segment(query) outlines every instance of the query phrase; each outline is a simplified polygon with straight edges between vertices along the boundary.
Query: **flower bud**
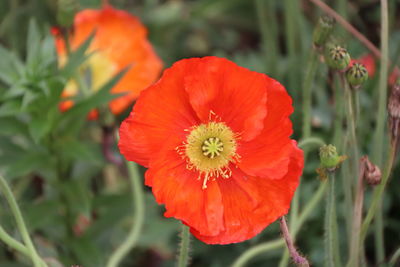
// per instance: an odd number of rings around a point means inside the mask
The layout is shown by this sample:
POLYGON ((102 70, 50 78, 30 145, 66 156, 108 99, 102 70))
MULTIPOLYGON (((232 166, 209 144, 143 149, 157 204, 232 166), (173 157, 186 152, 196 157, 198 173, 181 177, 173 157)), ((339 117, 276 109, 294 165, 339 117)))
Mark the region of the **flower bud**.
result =
POLYGON ((321 146, 319 151, 321 166, 325 168, 336 168, 340 163, 340 157, 337 152, 336 147, 330 144, 328 145, 321 146))
POLYGON ((363 161, 365 165, 363 166, 365 167, 364 178, 368 184, 373 186, 378 184, 381 182, 381 178, 382 176, 380 168, 369 160, 368 156, 364 156, 361 160, 363 161))
POLYGON ((333 46, 329 48, 325 57, 327 65, 330 67, 337 70, 344 70, 349 65, 350 61, 350 56, 346 49, 340 46, 333 46))
POLYGON ((348 82, 351 86, 354 89, 358 89, 368 78, 368 74, 367 70, 363 64, 358 63, 354 63, 351 68, 348 69, 346 73, 346 77, 348 82))
POLYGON ((334 23, 335 25, 335 21, 332 17, 326 16, 321 16, 318 21, 318 23, 313 33, 313 42, 316 47, 320 47, 324 45, 329 37, 333 29, 334 23))
POLYGON ((398 81, 392 88, 390 94, 388 102, 388 110, 389 124, 391 132, 391 136, 393 141, 397 140, 399 135, 400 117, 400 84, 398 81))
POLYGON ((79 5, 77 0, 58 0, 57 3, 57 21, 58 25, 62 27, 67 28, 71 27, 73 24, 75 14, 79 9, 79 5))

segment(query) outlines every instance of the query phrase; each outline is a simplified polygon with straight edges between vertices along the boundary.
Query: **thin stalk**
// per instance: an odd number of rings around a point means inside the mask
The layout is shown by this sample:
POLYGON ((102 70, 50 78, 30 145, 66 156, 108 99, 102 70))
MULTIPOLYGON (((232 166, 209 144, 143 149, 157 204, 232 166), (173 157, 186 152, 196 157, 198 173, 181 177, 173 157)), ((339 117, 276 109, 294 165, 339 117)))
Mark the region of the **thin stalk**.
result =
POLYGON ((351 267, 352 266, 356 267, 359 266, 361 257, 360 253, 361 249, 360 248, 361 243, 360 242, 360 232, 362 217, 363 206, 364 194, 364 180, 365 166, 363 158, 359 161, 359 173, 357 186, 356 195, 354 206, 353 221, 351 234, 350 249, 350 257, 347 266, 351 267))
MULTIPOLYGON (((11 236, 0 226, 0 240, 1 240, 7 245, 11 248, 19 252, 27 257, 30 257, 30 253, 29 251, 22 243, 15 239, 11 236)), ((41 259, 40 259, 42 266, 46 266, 46 263, 41 259)))
POLYGON ((375 215, 376 212, 378 208, 384 192, 387 183, 391 173, 395 156, 395 145, 391 145, 389 150, 389 154, 385 169, 382 175, 382 179, 381 183, 377 186, 373 193, 372 200, 366 216, 363 222, 361 229, 361 242, 363 242, 364 241, 370 224, 375 215))
MULTIPOLYGON (((384 134, 386 123, 387 88, 388 68, 389 61, 388 24, 388 5, 387 0, 381 0, 381 30, 380 34, 381 40, 381 59, 380 70, 379 85, 378 108, 378 112, 376 121, 377 123, 374 134, 373 157, 374 163, 381 167, 384 148, 384 134)), ((382 204, 379 199, 378 204, 379 209, 376 215, 375 239, 376 257, 376 262, 378 263, 384 261, 385 254, 383 232, 383 221, 382 204)))
POLYGON ((35 267, 39 267, 46 266, 45 264, 43 265, 30 237, 20 210, 18 205, 5 179, 0 175, 0 189, 3 193, 9 205, 13 215, 15 219, 19 230, 23 240, 28 250, 32 261, 35 267))
POLYGON ((134 208, 134 224, 129 232, 127 237, 123 243, 112 253, 106 266, 109 267, 114 267, 118 266, 121 261, 134 246, 137 242, 144 223, 144 196, 140 179, 140 173, 139 175, 138 165, 131 162, 127 162, 128 171, 129 175, 129 179, 132 192, 132 200, 134 208))
POLYGON ((321 138, 315 137, 309 137, 305 139, 301 139, 298 144, 299 147, 303 149, 308 148, 310 146, 317 146, 319 147, 325 145, 325 143, 321 138))
POLYGON ((306 267, 310 266, 308 260, 304 257, 300 255, 294 245, 294 242, 289 232, 286 221, 284 216, 283 216, 279 219, 281 231, 284 238, 291 257, 295 264, 302 267, 306 267))
MULTIPOLYGON (((245 266, 247 262, 258 255, 262 254, 271 250, 280 248, 284 246, 283 240, 279 239, 278 240, 270 241, 256 245, 247 250, 243 253, 236 259, 232 265, 232 267, 241 267, 245 266)), ((292 237, 296 237, 297 233, 301 228, 304 223, 315 209, 324 195, 325 191, 327 187, 327 181, 321 182, 316 192, 304 208, 300 215, 296 221, 296 223, 292 229, 292 237)))
POLYGON ((257 14, 262 41, 262 48, 264 56, 265 64, 265 69, 271 76, 275 77, 276 75, 275 70, 277 65, 278 59, 277 60, 278 50, 276 41, 277 39, 276 14, 274 8, 275 3, 272 1, 259 0, 255 0, 255 3, 257 14))
POLYGON ((181 240, 180 248, 179 251, 177 267, 184 267, 188 266, 189 260, 189 254, 190 240, 190 236, 189 227, 185 225, 182 225, 181 240))
POLYGON ((288 78, 289 90, 293 96, 294 99, 298 99, 299 88, 297 88, 298 84, 297 75, 297 71, 296 71, 298 67, 296 63, 297 56, 296 45, 296 32, 297 30, 296 14, 298 10, 295 5, 297 1, 288 0, 284 0, 284 6, 285 34, 286 46, 288 53, 288 64, 289 62, 288 71, 288 78))
POLYGON ((302 104, 303 122, 302 137, 303 139, 307 138, 311 136, 311 118, 312 100, 311 102, 312 94, 312 88, 317 67, 318 63, 318 54, 313 48, 310 53, 308 62, 307 67, 306 75, 303 84, 302 89, 303 95, 302 104))
POLYGON ((391 258, 389 262, 389 267, 394 267, 396 263, 396 261, 397 263, 400 257, 400 248, 398 248, 395 252, 391 258))
POLYGON ((325 222, 325 255, 326 259, 325 262, 325 266, 332 267, 337 266, 341 266, 338 250, 337 224, 336 214, 335 197, 335 172, 330 172, 327 181, 328 185, 328 189, 326 197, 325 222))
POLYGON ((11 248, 14 249, 24 255, 28 257, 30 257, 30 254, 27 248, 21 243, 12 237, 0 226, 0 240, 1 240, 7 245, 11 248))
POLYGON ((285 243, 283 239, 278 239, 276 240, 270 241, 262 243, 258 245, 252 247, 239 256, 231 266, 232 267, 244 267, 250 260, 258 255, 263 254, 271 250, 277 249, 283 247, 285 243))

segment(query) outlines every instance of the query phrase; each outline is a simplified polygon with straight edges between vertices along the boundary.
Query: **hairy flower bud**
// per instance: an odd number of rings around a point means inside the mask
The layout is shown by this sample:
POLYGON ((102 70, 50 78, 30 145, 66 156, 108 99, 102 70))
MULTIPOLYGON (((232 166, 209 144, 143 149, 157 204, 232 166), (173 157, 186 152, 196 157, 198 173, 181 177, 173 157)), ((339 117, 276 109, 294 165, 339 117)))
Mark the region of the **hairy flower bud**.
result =
POLYGON ((320 47, 324 45, 332 32, 335 21, 332 17, 328 16, 321 16, 318 21, 318 23, 313 33, 313 42, 316 47, 320 47))
POLYGON ((321 146, 319 151, 321 166, 327 168, 335 168, 341 161, 340 162, 340 157, 337 152, 336 147, 330 144, 328 145, 321 146))
POLYGON ((354 63, 352 67, 347 70, 346 75, 347 80, 353 89, 358 89, 368 78, 368 74, 367 70, 363 64, 359 63, 354 63))
POLYGON ((388 102, 388 106, 389 124, 391 132, 392 141, 394 141, 398 140, 399 133, 400 119, 400 84, 398 81, 392 88, 390 94, 388 102))
POLYGON ((365 165, 363 166, 365 167, 364 178, 369 185, 376 185, 380 183, 381 181, 382 174, 380 168, 369 160, 368 156, 364 156, 361 160, 363 161, 365 165))
POLYGON ((336 45, 329 48, 325 56, 326 62, 328 65, 330 67, 337 70, 344 70, 349 65, 350 61, 350 56, 346 49, 340 46, 336 45))

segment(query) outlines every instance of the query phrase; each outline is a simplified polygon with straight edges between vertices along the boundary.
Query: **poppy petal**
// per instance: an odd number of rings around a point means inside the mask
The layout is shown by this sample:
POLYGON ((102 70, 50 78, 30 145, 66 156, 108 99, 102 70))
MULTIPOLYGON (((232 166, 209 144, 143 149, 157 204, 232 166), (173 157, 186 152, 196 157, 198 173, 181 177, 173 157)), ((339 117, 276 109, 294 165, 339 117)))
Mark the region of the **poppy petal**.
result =
POLYGON ((298 185, 300 176, 303 168, 303 152, 294 145, 294 149, 290 159, 288 172, 280 179, 265 179, 249 176, 237 169, 234 172, 233 176, 229 179, 223 179, 218 181, 220 189, 223 194, 222 201, 224 208, 224 222, 225 230, 221 231, 218 235, 206 235, 202 234, 193 227, 190 232, 203 242, 211 244, 224 244, 240 242, 251 238, 257 235, 266 227, 280 217, 288 213, 291 200, 298 185))
POLYGON ((186 138, 186 134, 185 130, 197 124, 198 120, 188 101, 186 92, 181 89, 182 79, 183 75, 176 75, 176 72, 182 72, 184 70, 177 68, 165 70, 161 80, 143 92, 137 101, 131 113, 127 119, 122 122, 120 129, 120 139, 118 144, 120 151, 128 160, 137 162, 142 165, 148 167, 150 158, 163 146, 166 138, 172 135, 180 137, 182 143, 186 138))
POLYGON ((222 58, 212 57, 205 57, 186 60, 180 62, 185 65, 186 70, 184 84, 189 96, 191 104, 201 120, 206 124, 210 119, 210 112, 214 112, 216 115, 236 132, 241 134, 242 140, 250 140, 260 133, 263 127, 263 121, 266 115, 267 88, 270 78, 263 74, 251 71, 239 66, 232 62, 222 58))
POLYGON ((292 133, 292 124, 288 116, 293 112, 292 101, 284 88, 278 82, 274 82, 268 89, 268 96, 267 107, 268 113, 264 121, 264 128, 258 136, 249 142, 242 142, 238 149, 238 154, 242 157, 238 165, 246 173, 253 176, 263 177, 267 176, 273 179, 278 179, 287 173, 288 165, 293 148, 290 136, 292 133))
POLYGON ((166 211, 164 215, 167 217, 174 217, 181 220, 186 224, 197 229, 198 232, 207 235, 216 235, 224 229, 222 217, 223 211, 222 198, 220 190, 217 183, 210 182, 206 190, 202 190, 202 181, 198 179, 196 172, 186 169, 186 164, 173 149, 161 151, 155 160, 151 161, 150 168, 146 173, 146 185, 151 186, 156 200, 159 204, 165 204, 166 211))

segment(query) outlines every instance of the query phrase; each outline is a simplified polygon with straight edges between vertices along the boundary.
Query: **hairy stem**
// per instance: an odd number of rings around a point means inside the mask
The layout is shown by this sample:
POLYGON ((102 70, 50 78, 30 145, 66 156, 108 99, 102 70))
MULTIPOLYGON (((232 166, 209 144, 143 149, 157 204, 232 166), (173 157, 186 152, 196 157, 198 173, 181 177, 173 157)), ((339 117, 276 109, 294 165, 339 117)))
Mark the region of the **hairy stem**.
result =
POLYGON ((360 254, 360 230, 362 218, 363 203, 364 197, 364 182, 365 164, 362 158, 359 163, 359 175, 357 184, 356 195, 354 206, 354 210, 353 215, 350 248, 350 256, 349 261, 347 265, 356 267, 359 266, 360 254))
POLYGON ((129 179, 132 192, 132 201, 134 208, 134 224, 129 232, 127 237, 123 243, 112 253, 106 266, 109 267, 116 267, 133 247, 134 247, 137 242, 144 223, 144 196, 137 164, 131 162, 127 162, 127 164, 129 175, 129 179))
MULTIPOLYGON (((275 249, 280 248, 284 246, 283 240, 279 239, 278 240, 270 241, 256 245, 247 250, 243 253, 236 259, 232 265, 232 267, 242 267, 253 258, 268 251, 275 249)), ((292 229, 292 236, 295 237, 301 228, 304 223, 315 209, 324 195, 325 191, 327 187, 327 181, 321 182, 316 192, 313 196, 307 203, 307 204, 296 221, 296 223, 292 229)))
POLYGON ((310 266, 308 260, 304 257, 300 255, 294 245, 294 243, 288 229, 286 221, 284 216, 283 216, 279 219, 281 231, 284 238, 291 257, 295 264, 299 266, 304 267, 310 266))
POLYGON ((180 248, 179 251, 177 267, 184 267, 188 266, 189 260, 189 254, 190 240, 190 236, 189 227, 185 225, 182 225, 181 240, 180 248))

